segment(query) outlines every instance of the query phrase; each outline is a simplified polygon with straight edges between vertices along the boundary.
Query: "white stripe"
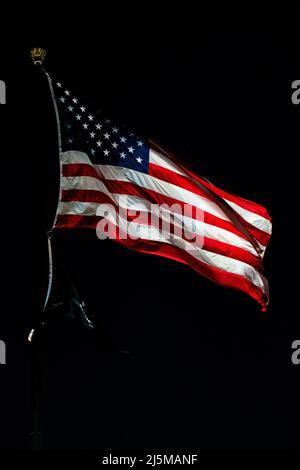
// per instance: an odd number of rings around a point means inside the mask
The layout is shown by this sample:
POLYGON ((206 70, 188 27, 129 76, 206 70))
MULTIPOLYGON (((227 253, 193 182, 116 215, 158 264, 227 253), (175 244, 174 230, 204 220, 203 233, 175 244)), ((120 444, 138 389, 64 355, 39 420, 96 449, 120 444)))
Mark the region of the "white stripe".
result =
POLYGON ((67 151, 65 152, 61 152, 61 157, 62 163, 68 163, 85 164, 89 164, 93 166, 93 165, 87 154, 83 152, 77 151, 67 151))
POLYGON ((83 202, 79 201, 63 202, 61 201, 59 205, 58 212, 59 215, 72 215, 91 216, 95 216, 99 203, 83 202))
POLYGON ((62 177, 61 185, 63 190, 93 190, 102 192, 106 193, 107 191, 105 184, 103 182, 96 178, 88 176, 80 176, 72 177, 62 177))
POLYGON ((149 163, 154 164, 181 175, 185 175, 185 173, 181 171, 181 169, 167 157, 162 155, 158 152, 157 151, 150 148, 149 157, 149 163))
POLYGON ((242 216, 242 218, 252 225, 253 226, 269 234, 273 233, 272 232, 272 223, 267 219, 260 215, 250 211, 246 209, 231 201, 224 199, 238 214, 242 216))

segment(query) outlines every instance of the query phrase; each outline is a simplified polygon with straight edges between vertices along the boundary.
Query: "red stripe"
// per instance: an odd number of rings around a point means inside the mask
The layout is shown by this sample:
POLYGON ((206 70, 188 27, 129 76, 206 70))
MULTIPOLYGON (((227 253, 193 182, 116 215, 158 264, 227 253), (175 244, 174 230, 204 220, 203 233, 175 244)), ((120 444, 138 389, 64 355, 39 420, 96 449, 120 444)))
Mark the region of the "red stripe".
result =
POLYGON ((55 228, 60 229, 68 229, 85 228, 89 228, 96 229, 97 224, 99 220, 99 216, 93 216, 71 215, 58 215, 57 220, 55 226, 55 228))
POLYGON ((74 163, 69 163, 67 164, 63 164, 62 167, 63 176, 66 177, 74 177, 78 176, 93 177, 98 179, 102 179, 102 177, 99 170, 94 166, 90 164, 80 163, 82 164, 74 163))
POLYGON ((79 190, 73 189, 71 190, 62 190, 61 199, 62 202, 68 202, 75 201, 95 203, 103 204, 104 203, 113 203, 112 199, 109 196, 102 192, 97 190, 79 190))

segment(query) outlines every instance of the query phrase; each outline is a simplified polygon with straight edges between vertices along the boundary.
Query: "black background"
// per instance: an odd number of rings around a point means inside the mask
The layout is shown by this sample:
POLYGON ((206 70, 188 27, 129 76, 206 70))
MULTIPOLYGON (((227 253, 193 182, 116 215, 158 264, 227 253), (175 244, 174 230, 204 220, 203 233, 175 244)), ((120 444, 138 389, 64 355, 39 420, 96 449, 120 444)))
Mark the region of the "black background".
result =
POLYGON ((244 294, 215 285, 179 263, 132 252, 109 241, 99 241, 93 231, 66 231, 53 236, 55 264, 62 260, 67 265, 88 308, 98 318, 101 335, 96 337, 61 312, 49 316, 44 331, 37 341, 42 374, 39 401, 41 445, 45 449, 145 449, 190 448, 197 449, 290 448, 299 447, 297 414, 298 400, 296 384, 300 368, 291 364, 291 343, 300 337, 296 276, 289 271, 296 266, 297 238, 293 226, 298 214, 290 209, 297 192, 296 164, 299 142, 298 136, 299 109, 291 103, 291 82, 300 78, 296 32, 282 33, 275 29, 211 28, 204 31, 185 20, 181 28, 164 22, 146 23, 144 18, 116 22, 102 17, 96 30, 84 35, 77 29, 71 30, 68 39, 25 43, 11 54, 3 47, 1 77, 7 84, 7 106, 1 106, 3 163, 10 163, 10 172, 2 172, 3 183, 7 183, 2 200, 2 230, 8 241, 3 243, 3 300, 0 321, 0 338, 7 342, 7 366, 0 366, 1 394, 1 448, 24 449, 33 445, 28 435, 32 427, 32 349, 25 343, 28 332, 39 316, 47 285, 47 249, 45 232, 51 225, 57 199, 58 177, 58 159, 54 114, 45 77, 32 64, 27 52, 34 46, 44 46, 48 52, 45 66, 50 74, 87 97, 140 133, 160 143, 220 187, 266 206, 274 219, 274 234, 264 262, 270 283, 271 302, 267 313, 261 313, 258 305, 244 294), (102 333, 116 349, 103 342, 102 333))

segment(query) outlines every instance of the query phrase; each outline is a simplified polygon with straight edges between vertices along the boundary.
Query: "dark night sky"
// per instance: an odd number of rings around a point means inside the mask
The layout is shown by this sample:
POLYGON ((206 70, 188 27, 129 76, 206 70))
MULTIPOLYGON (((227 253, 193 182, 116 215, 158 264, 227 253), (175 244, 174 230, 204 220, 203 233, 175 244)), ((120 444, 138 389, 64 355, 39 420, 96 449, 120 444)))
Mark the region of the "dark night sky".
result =
MULTIPOLYGON (((90 312, 97 317, 101 330, 118 349, 114 351, 104 347, 102 341, 62 312, 50 316, 40 342, 40 361, 43 369, 40 413, 44 448, 108 448, 141 449, 161 448, 273 448, 298 446, 293 415, 298 404, 295 385, 300 369, 291 364, 291 342, 300 337, 299 317, 288 273, 293 251, 291 236, 284 238, 287 215, 284 200, 295 191, 295 186, 285 189, 299 144, 296 132, 300 110, 290 103, 290 82, 300 78, 293 35, 283 38, 270 31, 217 30, 183 33, 157 28, 156 42, 138 28, 135 35, 127 35, 123 29, 114 30, 107 25, 88 40, 70 39, 57 46, 51 40, 40 44, 49 51, 45 65, 48 72, 94 102, 146 137, 152 138, 222 188, 265 205, 274 219, 274 234, 264 263, 271 290, 271 303, 267 314, 262 314, 257 304, 242 293, 217 286, 183 265, 172 261, 132 252, 110 241, 100 242, 93 231, 68 231, 53 236, 56 267, 61 260, 67 266, 90 312), (129 350, 129 355, 117 350, 129 350)), ((9 104, 1 113, 8 125, 7 141, 10 154, 19 154, 13 169, 25 189, 16 197, 20 215, 14 222, 12 255, 4 272, 8 281, 7 306, 0 316, 0 339, 7 340, 8 364, 0 370, 1 387, 4 391, 1 447, 26 448, 30 421, 31 353, 24 339, 39 311, 47 284, 47 256, 45 231, 51 222, 57 196, 58 175, 55 121, 45 78, 31 64, 26 52, 36 43, 30 43, 9 58, 21 80, 6 74, 9 104)))

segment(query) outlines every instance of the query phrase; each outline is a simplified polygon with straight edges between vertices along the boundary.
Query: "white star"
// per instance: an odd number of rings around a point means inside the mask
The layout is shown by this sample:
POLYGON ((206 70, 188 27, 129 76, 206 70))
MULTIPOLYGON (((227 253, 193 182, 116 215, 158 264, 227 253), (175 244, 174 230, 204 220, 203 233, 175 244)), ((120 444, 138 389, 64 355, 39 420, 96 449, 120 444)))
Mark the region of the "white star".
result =
POLYGON ((95 154, 95 150, 93 149, 91 149, 92 156, 93 155, 95 154))
POLYGON ((105 132, 104 136, 107 140, 108 139, 110 138, 110 134, 106 133, 105 132))
POLYGON ((88 124, 84 123, 83 126, 84 129, 87 129, 88 128, 88 124))
POLYGON ((102 127, 102 125, 100 124, 96 124, 96 129, 100 130, 102 127))
POLYGON ((129 152, 132 153, 134 152, 133 146, 132 148, 131 145, 128 149, 129 152))
POLYGON ((143 144, 143 142, 141 141, 137 141, 138 146, 142 146, 143 144))
POLYGON ((74 108, 71 106, 69 106, 68 109, 69 111, 73 111, 74 108))
POLYGON ((93 132, 91 132, 90 135, 93 139, 95 137, 95 133, 93 132))
POLYGON ((120 139, 121 142, 125 143, 127 139, 128 138, 122 137, 120 139))
POLYGON ((104 150, 104 152, 103 152, 105 156, 108 156, 109 154, 109 150, 104 150))
POLYGON ((88 118, 90 121, 93 121, 94 117, 95 116, 89 115, 88 118))
POLYGON ((79 99, 74 98, 72 99, 73 103, 77 104, 78 100, 79 99))
POLYGON ((142 163, 142 159, 139 157, 136 158, 137 162, 141 164, 142 163))
POLYGON ((113 142, 112 145, 113 148, 117 148, 118 144, 115 142, 113 142))
POLYGON ((82 116, 78 114, 76 116, 77 121, 78 120, 80 120, 82 116))
POLYGON ((102 142, 101 141, 97 141, 96 143, 99 148, 102 144, 102 142))
POLYGON ((82 112, 85 112, 86 108, 83 106, 81 106, 80 109, 82 112))
POLYGON ((68 97, 70 95, 70 91, 69 90, 65 90, 65 93, 68 97))
POLYGON ((56 84, 58 88, 61 88, 62 86, 60 82, 57 82, 56 84))
POLYGON ((121 152, 120 155, 121 158, 125 158, 126 154, 123 152, 121 152))
POLYGON ((108 124, 112 121, 109 119, 105 119, 105 121, 104 122, 108 124))
POLYGON ((114 133, 118 133, 119 129, 115 127, 113 127, 112 130, 114 133))
POLYGON ((65 98, 64 97, 60 97, 60 101, 64 103, 65 102, 65 98))

